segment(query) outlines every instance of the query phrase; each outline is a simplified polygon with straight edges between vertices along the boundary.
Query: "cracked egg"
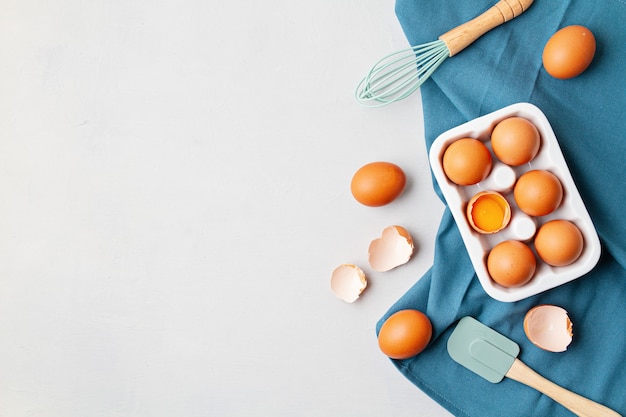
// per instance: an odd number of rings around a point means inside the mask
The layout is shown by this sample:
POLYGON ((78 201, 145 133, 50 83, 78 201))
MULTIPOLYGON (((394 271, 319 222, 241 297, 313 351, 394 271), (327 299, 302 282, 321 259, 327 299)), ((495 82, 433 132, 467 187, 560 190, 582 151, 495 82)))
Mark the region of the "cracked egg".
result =
POLYGON ((496 233, 507 226, 511 218, 511 206, 502 194, 495 191, 483 191, 476 194, 469 200, 467 208, 467 216, 470 226, 479 233, 486 234, 491 234, 496 233))
POLYGON ((561 307, 553 305, 539 305, 528 311, 524 319, 524 330, 529 340, 538 347, 547 351, 554 352, 564 352, 572 341, 573 334, 572 329, 573 325, 568 315, 566 310, 561 307))

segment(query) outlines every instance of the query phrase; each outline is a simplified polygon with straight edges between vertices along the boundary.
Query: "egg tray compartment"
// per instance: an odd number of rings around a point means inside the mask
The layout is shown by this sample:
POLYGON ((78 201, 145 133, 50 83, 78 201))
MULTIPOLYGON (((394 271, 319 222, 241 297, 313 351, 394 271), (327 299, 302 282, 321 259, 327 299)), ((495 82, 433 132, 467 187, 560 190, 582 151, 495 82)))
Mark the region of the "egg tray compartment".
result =
POLYGON ((550 124, 541 110, 530 103, 517 103, 470 121, 443 133, 433 142, 429 154, 431 168, 457 224, 478 278, 485 291, 493 298, 505 302, 514 302, 534 295, 571 281, 589 272, 599 260, 601 249, 597 233, 572 177, 550 124), (541 143, 538 153, 529 163, 516 167, 508 166, 498 160, 491 149, 490 140, 491 132, 500 121, 514 116, 526 118, 533 123, 539 131, 541 143), (472 186, 460 186, 450 181, 444 173, 442 161, 444 152, 452 142, 467 137, 481 140, 492 153, 492 172, 482 181, 472 186), (529 282, 521 286, 508 288, 501 286, 491 279, 487 270, 486 260, 490 250, 499 243, 510 239, 525 241, 534 252, 537 262, 535 274, 529 282), (517 207, 513 195, 514 182, 524 173, 536 169, 547 170, 557 176, 563 186, 563 198, 559 207, 547 216, 533 217, 525 214, 517 207), (576 261, 566 266, 556 267, 543 263, 536 253, 533 243, 534 236, 542 224, 555 219, 569 220, 581 230, 584 242, 583 251, 576 261), (468 200, 478 192, 487 190, 498 191, 506 198, 511 207, 511 219, 508 226, 495 234, 480 234, 471 227, 466 216, 468 200))

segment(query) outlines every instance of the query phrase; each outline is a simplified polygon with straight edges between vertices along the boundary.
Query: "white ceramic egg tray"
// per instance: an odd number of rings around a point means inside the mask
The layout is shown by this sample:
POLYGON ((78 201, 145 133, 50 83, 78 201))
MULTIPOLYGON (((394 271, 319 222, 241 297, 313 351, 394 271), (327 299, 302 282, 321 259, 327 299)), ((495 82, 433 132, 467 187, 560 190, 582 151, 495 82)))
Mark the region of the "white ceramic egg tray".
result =
POLYGON ((481 285, 492 298, 505 302, 514 302, 545 291, 573 280, 589 272, 598 262, 601 250, 599 238, 586 208, 576 187, 550 123, 540 109, 529 103, 517 103, 458 126, 442 134, 434 141, 429 154, 432 171, 440 187, 459 229, 481 285), (535 251, 532 241, 536 232, 543 223, 555 219, 562 219, 572 221, 583 233, 584 247, 579 259, 567 266, 555 267, 543 263, 537 255, 537 266, 534 277, 528 283, 518 287, 506 288, 494 282, 488 274, 486 260, 490 249, 502 241, 512 239, 524 241, 535 251), (491 132, 500 121, 515 116, 526 118, 536 126, 541 136, 541 145, 537 156, 528 163, 517 167, 511 167, 500 162, 491 150, 490 140, 491 132), (445 150, 454 141, 466 137, 476 138, 483 141, 492 154, 492 169, 487 178, 477 184, 469 186, 459 186, 448 180, 443 170, 442 161, 445 150), (525 172, 534 169, 548 170, 558 177, 563 187, 563 199, 559 207, 547 216, 532 217, 525 214, 516 206, 512 191, 516 180, 525 172), (511 205, 512 217, 508 226, 495 234, 481 234, 472 229, 466 217, 467 202, 476 193, 485 190, 493 190, 502 193, 511 205))

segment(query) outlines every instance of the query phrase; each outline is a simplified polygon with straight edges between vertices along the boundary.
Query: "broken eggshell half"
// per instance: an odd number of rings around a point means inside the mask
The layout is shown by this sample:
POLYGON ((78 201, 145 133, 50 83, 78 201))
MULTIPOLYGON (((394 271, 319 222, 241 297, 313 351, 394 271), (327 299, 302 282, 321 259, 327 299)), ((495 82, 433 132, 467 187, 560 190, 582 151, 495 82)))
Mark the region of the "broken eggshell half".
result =
POLYGON ((349 303, 356 301, 367 286, 367 281, 365 273, 357 266, 353 264, 343 264, 335 268, 331 276, 331 289, 337 297, 349 303))
POLYGON ((385 272, 408 262, 413 254, 414 246, 412 238, 406 229, 400 226, 387 226, 383 231, 381 237, 373 240, 370 244, 368 249, 370 266, 376 271, 381 272, 385 272))
POLYGON ((542 349, 552 352, 564 352, 572 341, 573 334, 572 329, 573 325, 569 318, 566 310, 561 307, 553 305, 539 305, 528 311, 524 320, 524 330, 528 338, 533 344, 542 349))

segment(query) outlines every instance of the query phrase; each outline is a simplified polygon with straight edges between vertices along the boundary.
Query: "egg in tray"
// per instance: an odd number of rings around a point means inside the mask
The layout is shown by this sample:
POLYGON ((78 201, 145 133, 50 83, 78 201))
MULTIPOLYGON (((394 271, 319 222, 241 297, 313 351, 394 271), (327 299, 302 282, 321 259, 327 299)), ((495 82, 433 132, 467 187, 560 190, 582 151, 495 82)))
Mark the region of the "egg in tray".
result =
POLYGON ((517 103, 463 124, 440 135, 434 142, 429 152, 431 167, 460 231, 478 278, 486 292, 495 299, 507 302, 517 301, 565 283, 582 276, 594 267, 600 257, 600 242, 590 217, 572 178, 554 133, 545 115, 534 105, 527 103, 517 103))

